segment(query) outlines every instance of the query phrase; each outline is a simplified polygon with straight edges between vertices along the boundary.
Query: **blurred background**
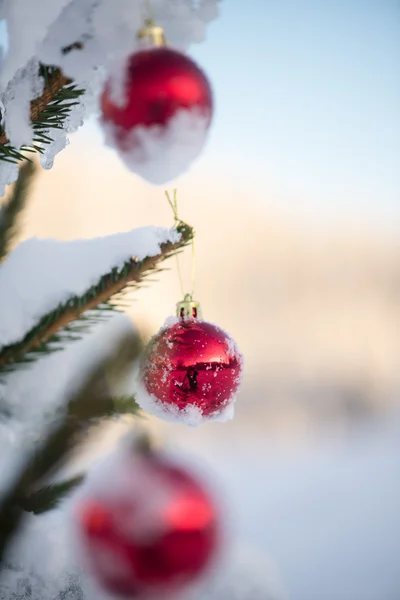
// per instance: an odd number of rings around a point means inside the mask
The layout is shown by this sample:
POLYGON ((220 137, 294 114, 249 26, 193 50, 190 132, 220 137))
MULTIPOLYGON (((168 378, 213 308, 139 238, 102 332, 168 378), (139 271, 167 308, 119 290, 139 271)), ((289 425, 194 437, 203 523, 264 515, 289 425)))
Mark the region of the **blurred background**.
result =
MULTIPOLYGON (((208 424, 194 431, 156 421, 150 425, 177 448, 185 448, 205 460, 231 506, 231 522, 236 535, 275 563, 290 599, 297 600, 398 600, 400 595, 398 560, 400 549, 400 253, 399 234, 400 212, 400 6, 396 0, 244 1, 232 0, 221 3, 221 17, 210 26, 207 40, 190 52, 210 76, 215 92, 216 116, 206 150, 190 172, 168 187, 177 187, 181 218, 196 227, 196 297, 202 304, 205 317, 231 332, 245 356, 245 373, 235 420, 226 424, 208 424)), ((52 170, 39 175, 25 219, 23 235, 68 239, 106 235, 144 225, 172 225, 172 215, 162 188, 152 187, 127 171, 113 151, 105 147, 95 119, 71 136, 71 144, 57 157, 52 170)), ((129 315, 148 335, 156 332, 182 295, 174 259, 159 281, 133 294, 129 315)), ((190 286, 190 254, 189 250, 180 261, 186 292, 190 286)), ((98 442, 103 448, 115 438, 115 431, 107 431, 98 442)))

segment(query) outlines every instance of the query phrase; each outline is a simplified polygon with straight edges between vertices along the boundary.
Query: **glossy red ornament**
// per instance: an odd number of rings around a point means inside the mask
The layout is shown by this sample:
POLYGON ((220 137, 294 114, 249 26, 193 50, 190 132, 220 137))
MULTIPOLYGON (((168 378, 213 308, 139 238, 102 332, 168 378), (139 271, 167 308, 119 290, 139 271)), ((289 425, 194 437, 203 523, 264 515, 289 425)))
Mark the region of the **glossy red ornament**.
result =
POLYGON ((120 151, 122 157, 131 169, 163 183, 168 174, 183 170, 184 154, 187 156, 184 163, 190 162, 199 154, 212 118, 213 102, 211 86, 205 74, 191 58, 175 50, 165 47, 155 47, 137 52, 129 57, 123 80, 122 97, 116 103, 113 77, 108 81, 101 98, 102 121, 114 146, 120 151))
POLYGON ((143 383, 148 394, 166 411, 182 412, 195 408, 204 419, 216 418, 234 399, 239 387, 242 368, 242 357, 233 340, 227 333, 215 325, 195 318, 180 319, 171 326, 163 329, 151 340, 146 356, 142 376, 143 383))
POLYGON ((199 577, 213 561, 220 544, 220 532, 216 506, 206 490, 190 473, 160 455, 148 453, 133 458, 119 483, 108 482, 109 488, 105 494, 92 494, 81 499, 76 508, 77 520, 87 562, 98 583, 110 593, 125 597, 142 598, 159 593, 175 593, 199 577))

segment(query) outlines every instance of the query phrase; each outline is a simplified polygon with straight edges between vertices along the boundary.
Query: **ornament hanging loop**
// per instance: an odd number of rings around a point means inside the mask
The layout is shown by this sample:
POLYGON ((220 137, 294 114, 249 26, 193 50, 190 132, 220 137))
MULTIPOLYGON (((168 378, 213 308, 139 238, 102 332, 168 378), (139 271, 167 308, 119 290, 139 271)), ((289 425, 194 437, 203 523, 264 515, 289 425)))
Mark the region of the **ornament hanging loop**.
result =
MULTIPOLYGON (((178 302, 176 306, 176 313, 177 317, 182 319, 191 318, 202 320, 202 311, 200 303, 194 300, 193 300, 195 281, 195 257, 194 234, 191 241, 192 251, 192 270, 191 277, 192 289, 191 293, 184 294, 183 289, 182 275, 180 268, 178 255, 176 255, 177 267, 182 295, 184 295, 183 301, 178 302)), ((177 191, 175 188, 173 191, 173 198, 171 198, 167 190, 165 192, 166 198, 173 212, 174 220, 176 225, 183 222, 179 218, 178 214, 177 191)))
POLYGON ((138 31, 137 36, 138 40, 142 40, 150 42, 151 45, 157 47, 162 47, 167 45, 165 35, 163 28, 155 24, 150 0, 146 0, 147 7, 148 17, 144 19, 144 26, 138 31))
POLYGON ((172 200, 168 192, 169 191, 165 191, 165 195, 170 206, 172 210, 175 223, 176 224, 177 224, 182 221, 179 218, 178 214, 177 193, 177 189, 173 189, 173 198, 172 200))
POLYGON ((191 282, 192 288, 191 295, 194 296, 195 283, 196 269, 196 265, 195 248, 194 235, 192 238, 191 245, 192 249, 191 258, 191 263, 192 267, 191 274, 191 282))
POLYGON ((192 299, 192 294, 186 293, 183 301, 177 303, 176 308, 176 313, 177 317, 183 320, 196 318, 194 319, 202 320, 202 311, 200 303, 192 299))

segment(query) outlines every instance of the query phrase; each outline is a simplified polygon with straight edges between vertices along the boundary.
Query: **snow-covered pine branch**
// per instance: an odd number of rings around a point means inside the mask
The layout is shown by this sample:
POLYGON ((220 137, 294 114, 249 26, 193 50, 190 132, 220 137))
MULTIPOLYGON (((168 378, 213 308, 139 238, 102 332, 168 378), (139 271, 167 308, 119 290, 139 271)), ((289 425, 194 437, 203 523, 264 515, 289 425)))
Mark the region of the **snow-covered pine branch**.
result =
MULTIPOLYGON (((143 278, 157 270, 158 263, 166 259, 189 243, 192 237, 192 228, 182 223, 175 228, 144 227, 96 239, 62 242, 49 239, 29 239, 19 245, 10 255, 0 270, 0 286, 2 290, 0 301, 0 310, 2 317, 0 325, 0 367, 14 369, 16 363, 32 360, 34 352, 38 357, 45 351, 50 352, 55 342, 68 341, 68 336, 79 334, 82 323, 76 322, 88 311, 99 309, 101 319, 101 309, 117 310, 120 296, 133 285, 138 285, 143 278), (41 290, 41 295, 31 295, 31 289, 41 290), (61 330, 65 331, 62 338, 57 335, 61 330)), ((91 324, 90 317, 86 316, 83 325, 91 324)), ((92 312, 91 319, 95 321, 98 315, 92 312)))

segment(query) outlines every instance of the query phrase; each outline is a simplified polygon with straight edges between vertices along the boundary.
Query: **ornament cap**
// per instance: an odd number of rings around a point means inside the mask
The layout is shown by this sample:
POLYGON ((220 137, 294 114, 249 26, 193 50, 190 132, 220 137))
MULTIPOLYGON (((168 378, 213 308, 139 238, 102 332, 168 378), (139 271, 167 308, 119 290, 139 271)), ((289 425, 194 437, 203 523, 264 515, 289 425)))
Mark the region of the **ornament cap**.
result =
POLYGON ((178 318, 195 318, 201 321, 202 317, 202 311, 200 303, 192 299, 192 294, 188 293, 184 295, 184 300, 177 303, 176 308, 176 314, 178 318))
POLYGON ((151 42, 151 44, 157 47, 166 46, 166 40, 163 28, 156 25, 152 19, 146 19, 144 23, 144 27, 138 31, 137 36, 139 40, 147 40, 151 42))

